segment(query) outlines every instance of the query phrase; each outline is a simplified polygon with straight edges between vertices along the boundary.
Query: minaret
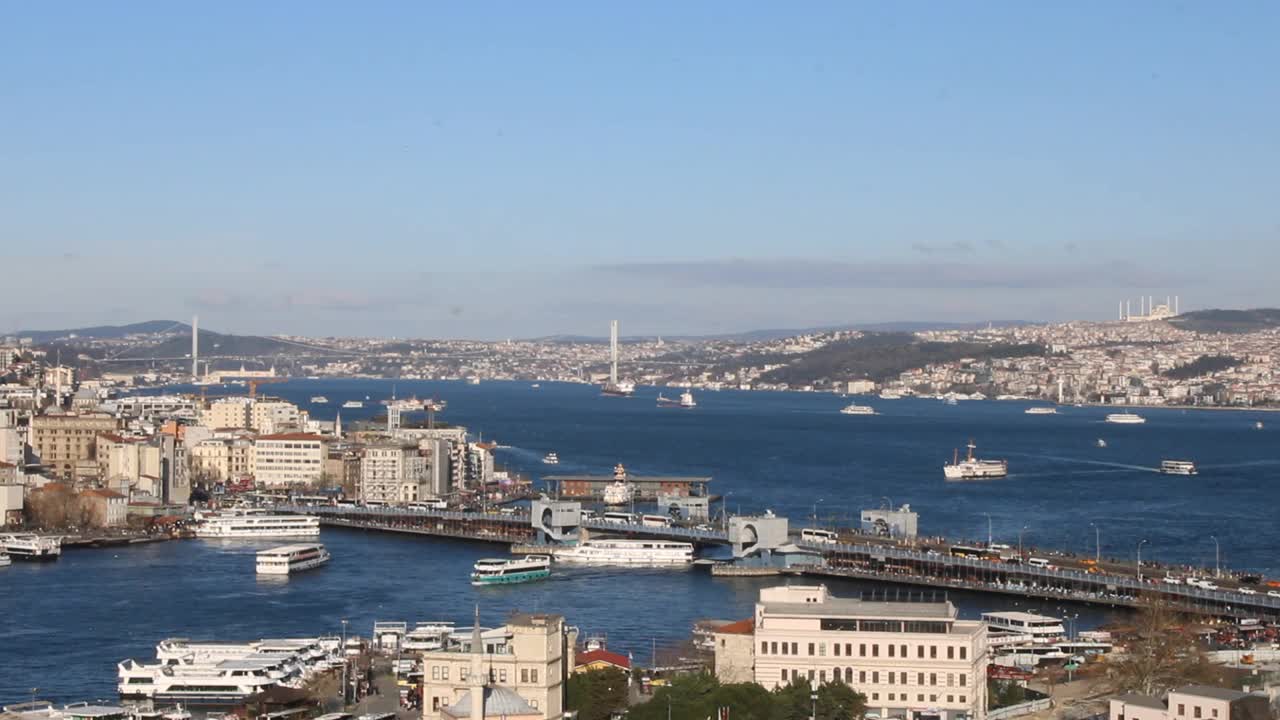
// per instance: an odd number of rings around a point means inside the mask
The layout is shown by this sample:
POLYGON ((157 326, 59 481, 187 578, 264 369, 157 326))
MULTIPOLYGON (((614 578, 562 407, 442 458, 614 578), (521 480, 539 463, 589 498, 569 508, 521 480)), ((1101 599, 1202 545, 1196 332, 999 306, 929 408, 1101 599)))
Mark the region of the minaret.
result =
POLYGON ((339 440, 341 440, 342 436, 341 414, 339 410, 336 415, 335 421, 334 430, 335 437, 339 440))
POLYGON ((474 617, 472 639, 472 652, 470 674, 471 720, 484 720, 484 697, 488 679, 484 664, 484 653, 483 642, 481 634, 479 608, 476 603, 474 617))

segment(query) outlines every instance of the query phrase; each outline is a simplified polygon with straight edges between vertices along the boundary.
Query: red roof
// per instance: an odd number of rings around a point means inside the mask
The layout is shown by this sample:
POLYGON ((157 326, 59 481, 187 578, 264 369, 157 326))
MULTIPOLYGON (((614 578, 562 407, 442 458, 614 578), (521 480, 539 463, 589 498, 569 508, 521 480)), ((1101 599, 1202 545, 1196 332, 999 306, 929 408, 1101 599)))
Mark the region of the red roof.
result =
POLYGON ((631 666, 629 658, 623 655, 603 649, 598 649, 579 654, 576 659, 576 666, 579 667, 600 661, 610 664, 625 670, 629 670, 631 666))
POLYGON ((754 633, 754 619, 750 618, 723 625, 714 631, 717 634, 742 634, 746 635, 754 633))
POLYGON ((126 496, 111 490, 105 489, 91 489, 83 492, 82 494, 109 499, 113 499, 117 498, 124 499, 126 496))

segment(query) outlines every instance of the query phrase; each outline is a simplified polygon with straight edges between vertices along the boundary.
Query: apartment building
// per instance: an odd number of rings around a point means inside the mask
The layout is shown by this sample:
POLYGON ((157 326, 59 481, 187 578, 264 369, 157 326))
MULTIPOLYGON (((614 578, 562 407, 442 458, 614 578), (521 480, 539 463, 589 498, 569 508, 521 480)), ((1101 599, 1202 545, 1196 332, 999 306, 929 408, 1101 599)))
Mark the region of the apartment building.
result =
POLYGON ((502 627, 490 630, 479 628, 478 619, 469 639, 450 638, 443 649, 423 653, 423 720, 482 720, 486 718, 527 718, 531 720, 558 720, 563 717, 565 682, 573 667, 577 630, 566 625, 562 616, 543 614, 516 614, 502 627))
POLYGON ((218 400, 210 404, 201 414, 201 424, 210 428, 241 428, 246 429, 250 427, 250 408, 253 401, 243 397, 235 397, 218 400))
POLYGON ((1170 691, 1165 698, 1136 694, 1127 694, 1111 699, 1109 705, 1109 720, 1260 720, 1270 717, 1267 696, 1250 694, 1230 689, 1206 686, 1192 685, 1170 691))
POLYGON ((415 501, 430 495, 430 486, 427 460, 415 444, 395 443, 385 443, 366 446, 360 468, 360 480, 357 490, 357 497, 364 502, 401 503, 415 501))
POLYGON ((257 482, 270 487, 280 487, 298 484, 312 484, 322 479, 329 438, 323 436, 305 433, 284 433, 259 436, 255 441, 251 459, 252 472, 257 482))
POLYGON ((208 438, 191 446, 192 472, 199 478, 216 482, 223 482, 251 474, 251 459, 254 444, 251 436, 237 437, 208 438))
POLYGON ((868 709, 884 717, 918 718, 935 717, 944 720, 981 720, 986 712, 987 637, 984 623, 958 619, 956 608, 949 602, 906 602, 835 598, 824 585, 812 586, 783 586, 762 589, 754 614, 749 653, 739 636, 746 634, 747 626, 728 626, 735 632, 715 634, 717 671, 726 682, 742 681, 750 666, 750 678, 770 690, 803 678, 815 683, 841 681, 866 694, 868 709))
POLYGON ((254 400, 249 406, 249 427, 257 432, 269 434, 278 433, 288 430, 300 430, 303 425, 303 414, 296 405, 280 399, 270 398, 254 400))
POLYGON ((118 420, 109 414, 99 413, 51 413, 36 416, 31 419, 31 446, 40 460, 51 472, 64 479, 74 479, 77 464, 95 460, 98 434, 115 432, 118 427, 118 420))

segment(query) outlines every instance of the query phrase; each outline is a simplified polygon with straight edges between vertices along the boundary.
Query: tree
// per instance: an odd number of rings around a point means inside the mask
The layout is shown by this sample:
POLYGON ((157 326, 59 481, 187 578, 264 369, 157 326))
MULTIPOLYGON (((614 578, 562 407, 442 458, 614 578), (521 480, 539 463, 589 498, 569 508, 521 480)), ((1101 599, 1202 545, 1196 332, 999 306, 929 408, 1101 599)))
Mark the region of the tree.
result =
MULTIPOLYGON (((828 682, 817 686, 817 717, 825 719, 829 718, 843 720, 850 718, 861 718, 866 711, 865 696, 842 682, 828 682)), ((814 711, 812 687, 807 679, 801 678, 784 687, 780 688, 773 693, 774 705, 771 720, 808 720, 814 711)))
MULTIPOLYGON (((669 709, 672 720, 702 720, 717 716, 719 708, 728 708, 730 720, 808 720, 812 711, 811 686, 805 678, 772 692, 755 683, 745 683, 721 685, 713 675, 702 674, 677 677, 671 685, 660 689, 649 702, 631 708, 628 714, 629 720, 665 720, 669 709)), ((865 710, 865 696, 839 681, 818 686, 817 713, 822 720, 855 720, 863 717, 865 710)))
POLYGON ((338 698, 341 688, 341 681, 336 670, 330 670, 322 672, 317 672, 308 677, 302 688, 309 694, 310 698, 320 710, 326 711, 340 704, 338 698))
POLYGON ((1189 620, 1181 615, 1166 601, 1155 598, 1145 598, 1139 610, 1132 639, 1126 644, 1125 652, 1108 665, 1112 689, 1116 692, 1131 692, 1149 695, 1161 694, 1177 686, 1196 683, 1222 684, 1221 669, 1210 663, 1189 627, 1189 620))
POLYGON ((566 684, 566 700, 567 708, 578 712, 579 720, 608 720, 614 712, 620 711, 627 706, 628 678, 624 671, 614 668, 608 668, 593 671, 577 673, 570 676, 566 684))

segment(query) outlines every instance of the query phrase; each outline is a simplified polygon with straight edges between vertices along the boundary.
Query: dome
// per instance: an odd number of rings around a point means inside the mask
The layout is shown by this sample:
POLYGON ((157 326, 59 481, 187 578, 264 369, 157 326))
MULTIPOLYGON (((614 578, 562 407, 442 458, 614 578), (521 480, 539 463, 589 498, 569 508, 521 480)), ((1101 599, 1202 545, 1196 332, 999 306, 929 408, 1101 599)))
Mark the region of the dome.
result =
MULTIPOLYGON (((539 715, 538 710, 529 705, 527 701, 509 688, 500 687, 485 687, 484 692, 484 717, 520 716, 525 715, 539 715)), ((471 713, 472 692, 468 691, 454 705, 447 707, 446 712, 451 716, 457 718, 469 717, 471 713)))

